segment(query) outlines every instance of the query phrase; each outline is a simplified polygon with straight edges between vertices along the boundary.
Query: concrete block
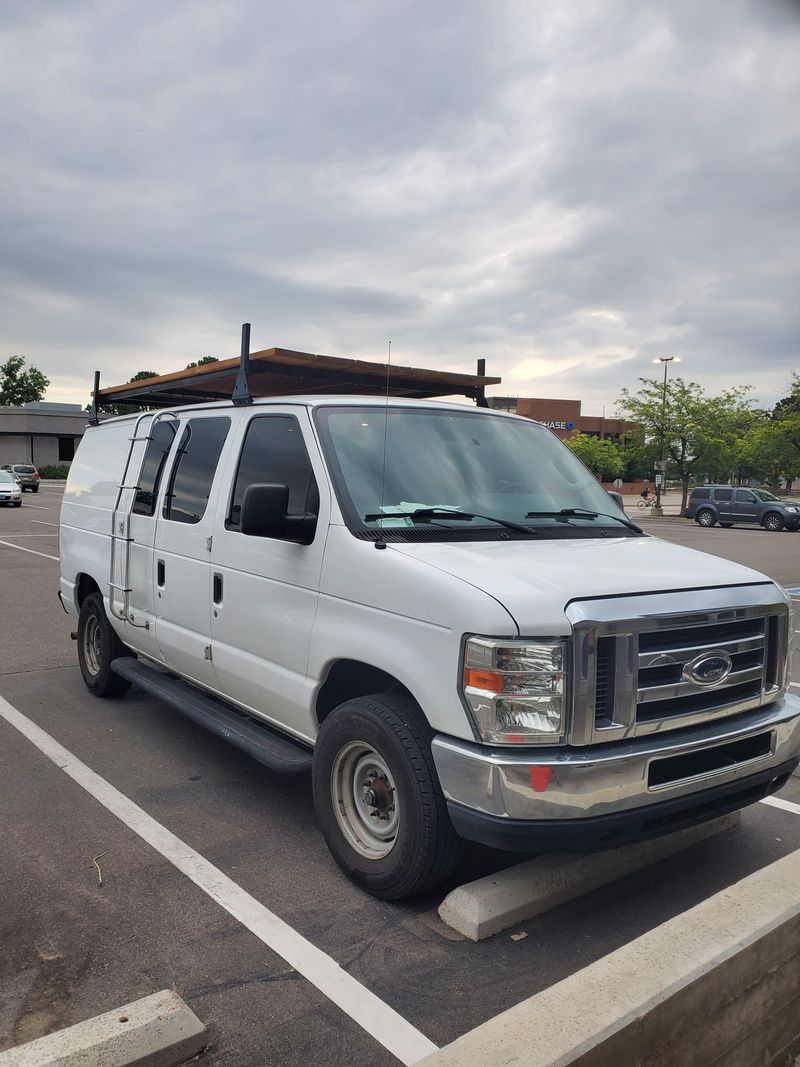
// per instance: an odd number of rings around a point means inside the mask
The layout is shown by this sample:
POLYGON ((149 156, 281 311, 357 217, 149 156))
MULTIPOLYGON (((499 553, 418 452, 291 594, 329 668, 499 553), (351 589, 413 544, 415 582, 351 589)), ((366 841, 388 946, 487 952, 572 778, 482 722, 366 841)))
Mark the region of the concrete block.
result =
POLYGON ((446 897, 439 909, 439 915, 446 924, 476 942, 632 873, 693 845, 737 826, 741 817, 738 811, 697 826, 649 841, 594 854, 552 854, 544 855, 457 888, 446 897))
POLYGON ((164 990, 65 1029, 0 1053, 0 1067, 146 1067, 172 1067, 198 1054, 206 1045, 206 1028, 178 995, 174 991, 164 990))
POLYGON ((675 1067, 751 1067, 788 1062, 800 1036, 800 849, 659 926, 598 961, 496 1017, 420 1062, 420 1067, 588 1067, 675 1067))

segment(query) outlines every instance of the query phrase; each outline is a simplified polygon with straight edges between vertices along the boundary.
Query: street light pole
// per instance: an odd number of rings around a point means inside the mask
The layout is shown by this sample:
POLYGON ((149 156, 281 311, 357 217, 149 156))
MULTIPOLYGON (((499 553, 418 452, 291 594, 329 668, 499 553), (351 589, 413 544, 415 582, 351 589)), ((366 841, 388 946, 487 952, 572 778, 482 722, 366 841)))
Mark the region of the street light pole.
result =
POLYGON ((662 416, 660 440, 660 480, 657 476, 656 485, 656 498, 653 513, 657 515, 663 515, 663 509, 661 504, 662 486, 665 482, 666 464, 665 460, 666 442, 666 418, 668 365, 672 362, 680 362, 681 358, 676 356, 656 357, 651 362, 655 364, 664 363, 664 373, 662 403, 662 416))

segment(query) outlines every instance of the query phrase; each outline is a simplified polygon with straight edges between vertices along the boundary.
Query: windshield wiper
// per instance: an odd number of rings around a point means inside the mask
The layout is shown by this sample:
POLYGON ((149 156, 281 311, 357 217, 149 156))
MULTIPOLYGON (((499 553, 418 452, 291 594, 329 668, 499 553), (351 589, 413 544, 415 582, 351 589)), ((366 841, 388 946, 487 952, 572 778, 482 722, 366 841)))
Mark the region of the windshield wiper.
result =
POLYGON ((529 535, 537 533, 528 526, 493 516, 462 511, 457 511, 439 507, 417 509, 412 511, 371 514, 364 515, 364 521, 368 522, 396 518, 409 518, 424 521, 439 518, 447 518, 468 521, 476 518, 495 523, 507 529, 529 535))
POLYGON ((558 511, 552 511, 532 512, 526 513, 526 518, 549 517, 558 519, 562 518, 567 519, 571 516, 592 518, 603 517, 615 520, 621 523, 636 532, 642 534, 643 530, 625 517, 608 513, 603 513, 581 508, 566 508, 558 511))

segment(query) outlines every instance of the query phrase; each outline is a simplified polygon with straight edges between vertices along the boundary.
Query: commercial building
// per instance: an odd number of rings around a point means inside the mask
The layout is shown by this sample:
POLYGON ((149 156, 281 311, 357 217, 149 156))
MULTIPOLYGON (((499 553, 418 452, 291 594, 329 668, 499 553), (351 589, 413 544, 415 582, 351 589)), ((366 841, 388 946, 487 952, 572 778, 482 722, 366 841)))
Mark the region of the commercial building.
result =
POLYGON ((513 412, 521 416, 527 417, 542 423, 552 430, 559 438, 564 439, 579 433, 602 438, 607 438, 617 441, 627 433, 637 428, 638 424, 629 421, 611 418, 581 415, 581 400, 508 397, 488 397, 489 407, 513 412))
POLYGON ((73 459, 77 445, 85 430, 87 423, 87 413, 78 405, 37 402, 18 407, 0 406, 0 465, 11 463, 30 463, 38 467, 60 464, 68 464, 73 459))

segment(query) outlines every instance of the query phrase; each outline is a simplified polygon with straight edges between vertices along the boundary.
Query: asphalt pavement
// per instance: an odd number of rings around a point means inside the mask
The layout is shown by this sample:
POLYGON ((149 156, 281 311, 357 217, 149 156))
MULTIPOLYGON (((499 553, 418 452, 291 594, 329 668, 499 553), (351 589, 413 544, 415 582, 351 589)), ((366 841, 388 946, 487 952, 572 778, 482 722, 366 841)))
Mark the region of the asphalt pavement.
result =
MULTIPOLYGON (((800 813, 759 804, 745 811, 740 827, 477 945, 461 938, 439 922, 435 909, 451 887, 526 858, 472 848, 451 884, 425 898, 398 905, 376 901, 345 880, 329 856, 316 825, 308 778, 283 780, 159 703, 134 690, 115 702, 89 696, 78 673, 70 620, 56 601, 59 488, 45 486, 18 510, 0 510, 0 695, 102 780, 318 950, 433 1044, 442 1045, 789 851, 800 848, 800 813)), ((211 1043, 203 1059, 210 1064, 385 1064, 399 1061, 387 1051, 380 1025, 371 1032, 284 959, 207 891, 115 815, 7 721, 0 717, 0 845, 4 857, 0 917, 0 1050, 162 989, 174 987, 210 1029, 211 1043)), ((767 534, 759 530, 701 530, 683 519, 648 519, 652 533, 757 567, 788 585, 800 586, 800 534, 767 534)), ((800 804, 800 780, 794 778, 779 796, 800 804)), ((793 674, 800 693, 800 657, 793 674)))

